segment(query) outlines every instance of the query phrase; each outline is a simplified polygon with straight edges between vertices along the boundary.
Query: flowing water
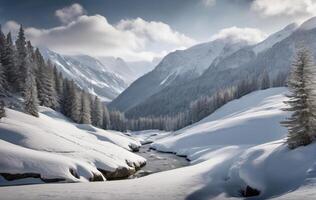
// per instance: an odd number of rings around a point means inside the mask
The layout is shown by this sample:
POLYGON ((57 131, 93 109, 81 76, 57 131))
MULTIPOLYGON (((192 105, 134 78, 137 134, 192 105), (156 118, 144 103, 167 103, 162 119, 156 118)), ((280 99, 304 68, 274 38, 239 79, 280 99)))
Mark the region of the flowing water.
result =
POLYGON ((175 154, 169 153, 165 153, 159 152, 155 150, 150 149, 150 145, 148 144, 142 146, 137 154, 147 159, 146 165, 138 171, 132 176, 129 178, 136 178, 148 175, 154 173, 170 170, 190 165, 186 158, 177 156, 175 154))

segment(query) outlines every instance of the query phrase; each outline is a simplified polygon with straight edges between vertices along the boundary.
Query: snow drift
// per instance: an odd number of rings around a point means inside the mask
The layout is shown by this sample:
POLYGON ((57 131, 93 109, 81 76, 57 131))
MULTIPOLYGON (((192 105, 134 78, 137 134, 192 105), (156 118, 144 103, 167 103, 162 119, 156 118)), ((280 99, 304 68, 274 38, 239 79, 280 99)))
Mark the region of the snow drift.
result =
MULTIPOLYGON (((0 173, 4 178, 9 179, 31 177, 39 178, 44 181, 49 181, 54 180, 70 182, 77 182, 97 180, 105 180, 105 178, 119 178, 126 177, 145 164, 145 159, 131 152, 132 150, 136 150, 140 147, 140 143, 118 132, 99 129, 89 125, 80 125, 73 123, 59 113, 44 107, 40 107, 40 117, 36 118, 14 110, 6 109, 7 117, 1 119, 0 128, 0 140, 1 144, 0 153, 0 173)), ((0 181, 0 183, 6 184, 6 181, 0 181)))

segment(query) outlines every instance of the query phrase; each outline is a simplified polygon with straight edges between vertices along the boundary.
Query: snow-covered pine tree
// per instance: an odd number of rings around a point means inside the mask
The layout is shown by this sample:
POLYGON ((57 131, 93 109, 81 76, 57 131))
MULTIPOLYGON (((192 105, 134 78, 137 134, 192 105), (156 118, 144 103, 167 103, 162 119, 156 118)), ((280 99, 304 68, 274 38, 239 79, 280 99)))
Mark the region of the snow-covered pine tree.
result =
POLYGON ((0 62, 0 96, 4 97, 5 96, 7 95, 7 83, 5 75, 5 70, 2 64, 0 62))
POLYGON ((78 94, 78 92, 75 84, 73 80, 70 81, 66 79, 65 82, 64 98, 63 107, 64 114, 70 118, 74 121, 78 123, 80 122, 80 97, 78 94))
POLYGON ((24 89, 22 93, 23 94, 24 102, 24 108, 27 113, 32 115, 36 117, 38 117, 38 109, 37 88, 34 74, 32 71, 32 67, 30 66, 30 62, 26 62, 26 68, 27 72, 26 77, 24 89))
POLYGON ((57 109, 59 105, 58 106, 57 94, 55 88, 55 83, 52 63, 48 60, 47 64, 39 64, 43 62, 39 60, 38 71, 38 94, 40 105, 41 105, 52 108, 53 109, 57 109))
POLYGON ((270 80, 268 72, 265 70, 264 71, 261 76, 261 88, 262 90, 270 88, 270 80))
POLYGON ((17 58, 17 66, 18 72, 17 77, 18 75, 17 83, 18 81, 18 87, 19 91, 24 91, 26 86, 26 81, 27 77, 25 76, 28 74, 27 63, 27 59, 26 61, 27 55, 26 43, 23 26, 21 24, 16 42, 17 58))
POLYGON ((0 28, 0 95, 2 96, 6 96, 8 87, 6 75, 6 71, 3 64, 5 53, 6 55, 6 40, 5 36, 1 30, 1 26, 0 28))
POLYGON ((83 91, 81 93, 81 101, 80 118, 80 123, 85 124, 91 124, 91 114, 90 116, 91 111, 90 104, 90 99, 87 93, 83 91))
POLYGON ((6 116, 5 110, 4 105, 5 107, 5 104, 3 100, 0 100, 0 119, 6 116))
MULTIPOLYGON (((57 95, 57 98, 58 104, 62 104, 63 94, 63 77, 60 71, 59 73, 56 67, 57 66, 54 66, 54 73, 55 87, 57 95)), ((60 109, 60 106, 59 107, 60 109)))
POLYGON ((2 63, 6 72, 6 76, 9 87, 10 85, 9 89, 15 92, 17 91, 18 87, 18 74, 19 74, 18 70, 16 66, 15 59, 15 49, 12 40, 11 33, 9 32, 6 37, 4 53, 1 60, 2 63))
POLYGON ((102 127, 103 123, 103 117, 102 113, 103 115, 102 105, 98 97, 96 96, 94 100, 94 102, 92 110, 92 124, 97 127, 102 127))
POLYGON ((302 48, 297 51, 295 60, 292 65, 292 70, 288 82, 288 87, 290 92, 289 99, 285 103, 289 106, 283 110, 293 112, 291 116, 285 121, 281 122, 282 125, 288 128, 288 134, 287 143, 289 148, 293 149, 300 146, 310 144, 315 138, 316 124, 315 111, 316 107, 315 86, 315 82, 314 80, 316 76, 315 67, 313 63, 313 59, 309 51, 304 48, 302 48))
POLYGON ((110 128, 110 117, 109 112, 106 106, 104 104, 103 109, 103 124, 102 128, 106 130, 110 128))

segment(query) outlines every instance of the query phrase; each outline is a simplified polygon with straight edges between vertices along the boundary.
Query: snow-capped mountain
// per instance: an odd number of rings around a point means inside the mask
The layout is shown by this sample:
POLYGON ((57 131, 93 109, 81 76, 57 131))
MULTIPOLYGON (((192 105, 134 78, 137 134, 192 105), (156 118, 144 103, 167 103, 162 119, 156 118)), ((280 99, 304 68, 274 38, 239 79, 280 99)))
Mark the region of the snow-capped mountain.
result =
MULTIPOLYGON (((92 57, 86 55, 74 56, 65 56, 52 51, 46 48, 41 48, 41 52, 45 59, 50 59, 63 74, 67 78, 72 79, 82 88, 88 91, 93 94, 97 95, 104 101, 109 102, 122 92, 123 90, 127 88, 130 83, 130 81, 124 77, 112 70, 112 68, 104 64, 98 60, 92 57)), ((122 65, 127 65, 122 61, 121 61, 122 65)), ((116 62, 114 66, 119 66, 116 62)))
POLYGON ((316 57, 316 18, 311 18, 299 26, 292 24, 277 32, 258 44, 252 45, 243 45, 228 43, 220 45, 214 42, 198 45, 186 50, 173 52, 166 56, 153 71, 140 78, 136 81, 112 102, 110 106, 127 112, 127 116, 137 116, 173 114, 187 109, 192 101, 203 95, 210 95, 218 89, 236 84, 237 82, 262 71, 267 70, 272 78, 276 76, 279 72, 287 73, 291 65, 293 55, 297 47, 303 43, 311 50, 316 57))
POLYGON ((163 89, 172 85, 176 85, 199 77, 212 63, 216 58, 225 58, 241 48, 248 46, 247 41, 235 41, 231 39, 219 39, 211 42, 200 44, 192 47, 186 50, 178 50, 165 56, 155 69, 137 80, 126 90, 111 103, 110 106, 120 110, 125 111, 142 102, 147 98, 163 89))

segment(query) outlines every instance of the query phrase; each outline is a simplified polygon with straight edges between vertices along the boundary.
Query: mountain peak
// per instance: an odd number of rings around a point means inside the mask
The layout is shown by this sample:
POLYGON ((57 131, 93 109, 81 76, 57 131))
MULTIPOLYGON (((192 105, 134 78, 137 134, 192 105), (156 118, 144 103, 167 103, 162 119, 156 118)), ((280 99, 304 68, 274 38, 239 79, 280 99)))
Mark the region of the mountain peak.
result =
POLYGON ((301 30, 310 30, 316 28, 316 16, 314 17, 313 17, 307 20, 301 24, 300 29, 301 30))

